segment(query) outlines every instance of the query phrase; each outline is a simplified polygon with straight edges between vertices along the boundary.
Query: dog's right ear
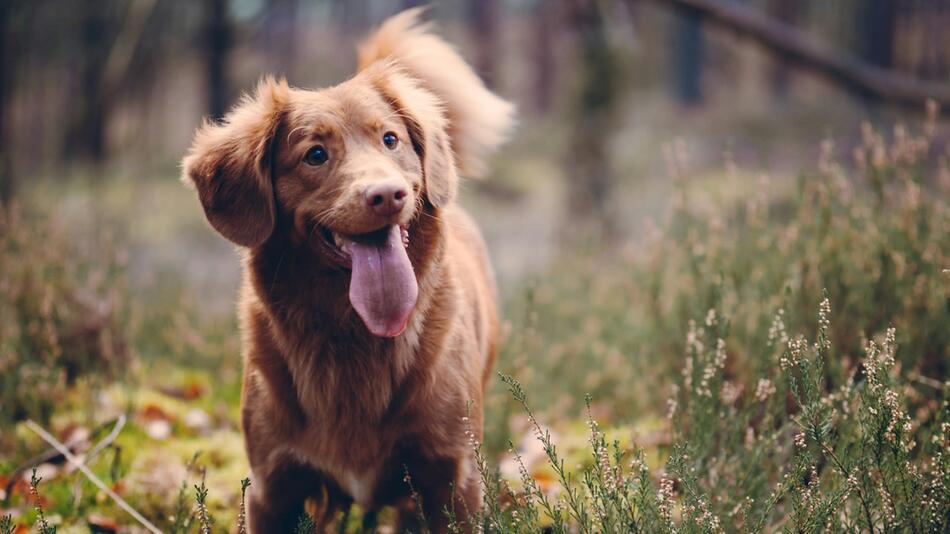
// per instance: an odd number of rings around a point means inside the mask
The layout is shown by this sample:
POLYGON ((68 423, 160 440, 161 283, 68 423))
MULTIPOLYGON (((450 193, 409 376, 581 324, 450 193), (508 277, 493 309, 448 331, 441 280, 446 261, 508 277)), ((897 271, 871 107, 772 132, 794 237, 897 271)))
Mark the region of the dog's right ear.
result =
POLYGON ((291 92, 286 81, 266 77, 259 84, 254 94, 246 96, 238 106, 228 113, 220 124, 207 122, 198 129, 189 152, 182 162, 184 182, 194 184, 208 221, 222 235, 236 244, 246 247, 256 247, 266 241, 273 231, 276 219, 276 211, 271 172, 275 137, 291 92))
POLYGON ((489 90, 465 61, 448 43, 432 32, 431 25, 420 21, 424 8, 413 8, 391 17, 359 47, 359 70, 367 70, 373 64, 387 62, 418 82, 422 87, 438 99, 446 119, 448 137, 456 165, 463 176, 476 177, 482 174, 486 165, 486 159, 506 138, 514 123, 514 106, 489 90))
POLYGON ((380 62, 364 71, 363 75, 368 77, 373 86, 391 107, 394 114, 402 119, 409 135, 411 144, 421 163, 425 196, 435 208, 445 207, 454 200, 458 189, 458 174, 447 131, 448 125, 444 115, 441 103, 435 95, 421 87, 419 82, 405 75, 397 65, 380 62))

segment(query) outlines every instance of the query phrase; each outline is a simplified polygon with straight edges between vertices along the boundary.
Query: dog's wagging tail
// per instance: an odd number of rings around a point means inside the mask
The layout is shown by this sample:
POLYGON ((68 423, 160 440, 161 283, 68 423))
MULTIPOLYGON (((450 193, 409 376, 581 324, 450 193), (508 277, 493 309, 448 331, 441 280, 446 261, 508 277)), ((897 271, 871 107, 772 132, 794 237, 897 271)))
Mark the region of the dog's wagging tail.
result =
POLYGON ((220 122, 201 125, 183 162, 183 181, 193 185, 210 226, 241 249, 244 274, 238 302, 243 358, 242 426, 252 478, 247 505, 250 532, 291 532, 308 497, 321 496, 326 505, 316 523, 324 528, 338 509, 355 502, 368 510, 396 506, 401 530, 418 528, 419 516, 405 480, 407 471, 420 498, 428 530, 443 533, 449 526, 443 509, 452 509, 464 529, 472 529, 468 515, 480 509, 480 489, 467 434, 481 440, 483 394, 495 355, 499 327, 494 278, 481 235, 470 217, 455 202, 460 175, 475 177, 487 167, 487 157, 505 140, 513 123, 514 106, 490 92, 457 52, 420 19, 420 10, 409 10, 387 20, 359 48, 359 71, 349 80, 322 90, 302 90, 268 76, 220 122))

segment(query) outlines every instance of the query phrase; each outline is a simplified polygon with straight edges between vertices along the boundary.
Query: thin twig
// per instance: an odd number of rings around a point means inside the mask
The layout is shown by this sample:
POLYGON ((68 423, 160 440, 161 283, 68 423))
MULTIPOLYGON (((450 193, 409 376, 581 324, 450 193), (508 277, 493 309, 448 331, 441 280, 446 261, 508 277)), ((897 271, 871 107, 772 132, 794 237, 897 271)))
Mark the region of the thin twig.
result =
POLYGON ((125 413, 120 413, 111 432, 104 438, 97 443, 88 453, 84 455, 84 463, 87 463, 93 459, 105 448, 111 445, 118 437, 125 425, 127 419, 125 413))
MULTIPOLYGON (((89 452, 82 455, 82 462, 86 464, 90 463, 99 453, 114 442, 118 437, 126 422, 126 414, 120 413, 110 433, 96 444, 89 452)), ((81 489, 80 480, 77 479, 73 492, 75 507, 79 508, 81 497, 81 489)))
MULTIPOLYGON (((44 463, 52 462, 58 457, 62 455, 54 446, 47 450, 27 460, 14 470, 4 488, 5 499, 9 499, 14 485, 21 477, 25 473, 32 468, 44 463)), ((113 429, 107 437, 102 440, 88 453, 83 455, 83 462, 88 463, 103 449, 111 444, 116 439, 126 422, 125 414, 121 414, 114 424, 113 429)), ((71 450, 79 448, 86 440, 82 439, 75 439, 64 445, 71 450)), ((107 424, 113 423, 110 421, 94 429, 91 436, 95 436, 107 424)))
MULTIPOLYGON (((12 471, 3 490, 4 496, 4 502, 11 498, 15 484, 23 478, 25 473, 37 466, 46 463, 50 463, 61 455, 55 448, 51 448, 28 459, 12 471)), ((77 447, 81 444, 81 440, 73 440, 67 446, 71 448, 77 447)))
POLYGON ((155 534, 162 534, 162 532, 132 507, 121 497, 105 484, 79 459, 71 453, 67 447, 32 420, 26 420, 26 426, 55 448, 72 464, 79 470, 97 487, 115 501, 117 505, 128 513, 149 531, 155 534))
POLYGON ((925 385, 935 389, 940 390, 944 389, 944 384, 938 380, 922 375, 916 375, 911 378, 911 380, 923 385, 925 385))
MULTIPOLYGON (((831 458, 834 463, 844 476, 846 480, 850 479, 851 473, 844 465, 833 450, 826 444, 819 440, 818 443, 827 456, 831 458)), ((859 486, 857 489, 858 496, 864 510, 866 520, 871 534, 875 533, 874 525, 870 508, 870 505, 866 499, 863 492, 859 486)))

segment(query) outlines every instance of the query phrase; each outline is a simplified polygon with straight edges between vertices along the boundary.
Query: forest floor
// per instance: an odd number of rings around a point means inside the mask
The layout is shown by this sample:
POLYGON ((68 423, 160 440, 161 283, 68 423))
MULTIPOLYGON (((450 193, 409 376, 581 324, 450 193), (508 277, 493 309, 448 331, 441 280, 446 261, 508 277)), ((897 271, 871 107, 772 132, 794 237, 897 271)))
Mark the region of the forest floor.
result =
MULTIPOLYGON (((943 183, 947 149, 931 136, 925 153, 914 152, 888 129, 880 132, 887 161, 869 171, 852 157, 852 146, 872 155, 879 145, 863 137, 856 119, 816 135, 815 128, 781 126, 774 114, 728 118, 707 111, 689 132, 678 131, 645 105, 636 110, 640 120, 667 126, 618 131, 615 152, 617 184, 608 208, 624 235, 608 246, 576 239, 565 211, 565 166, 570 140, 548 142, 545 124, 529 125, 501 157, 489 181, 464 184, 462 201, 483 229, 499 276, 506 330, 497 370, 516 381, 493 380, 486 404, 486 437, 478 452, 506 490, 494 495, 498 524, 514 530, 511 511, 544 510, 542 495, 564 506, 536 519, 538 524, 606 525, 678 523, 685 531, 717 524, 729 531, 801 525, 809 505, 791 496, 803 488, 839 504, 824 516, 839 529, 861 528, 862 492, 840 494, 849 487, 878 490, 869 524, 880 525, 925 493, 888 494, 876 489, 889 470, 856 482, 832 469, 808 476, 829 448, 856 463, 863 458, 853 448, 867 429, 845 414, 876 406, 864 393, 844 389, 862 382, 863 344, 897 326, 900 348, 891 378, 903 404, 887 413, 913 415, 904 443, 916 440, 905 459, 926 475, 940 463, 927 443, 942 444, 940 401, 945 394, 947 306, 950 301, 950 220, 943 183), (788 371, 786 347, 775 346, 777 316, 789 333, 831 343, 788 371), (798 434, 811 436, 806 417, 825 404, 839 409, 823 415, 838 441, 816 432, 812 461, 797 454, 798 434), (581 474, 609 472, 615 442, 617 478, 630 482, 627 502, 581 474), (570 508, 571 484, 579 485, 588 513, 570 508), (826 378, 828 392, 801 388, 816 373, 826 378), (802 476, 782 493, 768 493, 790 473, 802 476), (734 496, 716 493, 723 483, 735 484, 734 496), (575 475, 566 481, 557 458, 575 475), (753 499, 770 505, 752 511, 753 499), (831 319, 820 302, 830 299, 831 319)), ((5 331, 4 383, 0 463, 0 509, 20 525, 48 522, 63 532, 134 531, 137 522, 63 459, 29 461, 49 447, 23 422, 3 418, 28 414, 81 453, 105 438, 110 445, 87 463, 97 476, 163 531, 184 532, 196 529, 194 485, 207 487, 206 510, 217 519, 214 531, 233 531, 239 520, 242 479, 248 474, 239 428, 240 347, 232 308, 240 275, 236 250, 207 227, 193 193, 171 171, 132 181, 120 167, 105 178, 40 181, 24 190, 20 222, 8 223, 0 288, 12 295, 2 313, 36 312, 43 320, 5 331), (69 315, 50 303, 65 294, 94 302, 102 323, 99 336, 114 361, 70 363, 69 315), (43 352, 42 365, 88 368, 70 380, 41 373, 26 355, 31 349, 43 352), (34 463, 42 480, 31 498, 28 478, 34 463), (47 250, 23 252, 40 235, 47 250), (123 427, 113 441, 109 433, 120 420, 123 427)), ((949 511, 941 496, 927 493, 938 516, 949 511)))

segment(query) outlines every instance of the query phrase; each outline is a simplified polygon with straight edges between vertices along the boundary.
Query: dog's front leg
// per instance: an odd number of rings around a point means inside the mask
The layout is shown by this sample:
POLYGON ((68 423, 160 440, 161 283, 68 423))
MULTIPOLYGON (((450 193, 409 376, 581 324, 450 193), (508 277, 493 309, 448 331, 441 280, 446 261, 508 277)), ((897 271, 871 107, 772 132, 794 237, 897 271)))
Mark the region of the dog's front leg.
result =
POLYGON ((250 534, 279 534, 293 532, 300 517, 304 511, 303 498, 297 499, 287 496, 268 494, 264 491, 253 487, 248 490, 247 511, 247 521, 250 534))
POLYGON ((481 504, 481 490, 478 480, 467 471, 458 469, 458 460, 444 460, 425 464, 409 470, 410 480, 415 494, 400 512, 399 519, 399 532, 421 532, 426 531, 435 534, 448 533, 450 525, 463 532, 476 532, 476 523, 481 504), (421 528, 420 519, 424 519, 428 529, 421 528), (460 471, 466 474, 461 477, 457 476, 460 471))
POLYGON ((299 464, 287 462, 274 466, 270 469, 261 468, 255 469, 252 484, 248 491, 247 500, 247 520, 250 534, 282 534, 294 532, 297 524, 304 511, 304 503, 307 498, 318 495, 323 488, 323 481, 319 475, 308 467, 299 464))

